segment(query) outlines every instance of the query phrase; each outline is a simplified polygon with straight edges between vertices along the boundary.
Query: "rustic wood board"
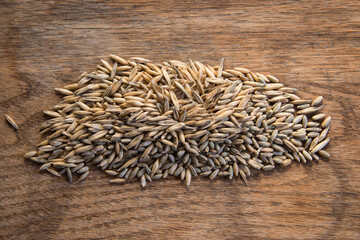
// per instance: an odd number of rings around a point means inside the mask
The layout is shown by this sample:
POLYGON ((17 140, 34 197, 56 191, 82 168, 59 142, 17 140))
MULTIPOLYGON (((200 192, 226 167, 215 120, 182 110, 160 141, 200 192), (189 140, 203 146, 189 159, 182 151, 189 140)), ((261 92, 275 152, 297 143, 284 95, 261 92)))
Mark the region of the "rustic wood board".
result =
POLYGON ((134 1, 130 2, 104 1, 37 1, 1 0, 0 5, 0 114, 10 114, 19 124, 20 130, 15 132, 7 125, 3 116, 0 125, 0 239, 93 239, 97 238, 118 239, 138 238, 143 239, 241 239, 360 239, 360 160, 359 136, 360 102, 360 1, 339 1, 189 1, 180 3, 176 1, 134 1), (137 182, 119 186, 109 185, 105 176, 100 171, 92 171, 86 182, 69 184, 63 179, 39 172, 38 165, 25 161, 22 157, 23 153, 34 148, 39 139, 39 126, 45 119, 41 112, 60 101, 53 89, 74 81, 82 71, 92 71, 101 58, 106 58, 110 52, 126 57, 139 56, 159 60, 195 58, 216 65, 221 57, 225 57, 227 67, 244 66, 255 71, 275 75, 284 83, 300 90, 299 95, 310 98, 322 95, 326 98, 324 111, 333 117, 329 150, 332 159, 304 165, 294 164, 285 169, 266 174, 255 173, 246 187, 241 181, 195 179, 190 190, 173 178, 155 182, 143 191, 137 182))

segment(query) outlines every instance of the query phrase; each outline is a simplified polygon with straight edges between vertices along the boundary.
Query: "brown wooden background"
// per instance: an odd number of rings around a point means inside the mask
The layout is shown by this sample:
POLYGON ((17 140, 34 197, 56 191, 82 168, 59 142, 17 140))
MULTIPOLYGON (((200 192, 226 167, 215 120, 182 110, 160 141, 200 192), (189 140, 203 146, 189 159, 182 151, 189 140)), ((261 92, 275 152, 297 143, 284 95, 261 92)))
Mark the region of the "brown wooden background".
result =
POLYGON ((360 239, 360 139, 359 135, 360 101, 360 2, 355 0, 341 1, 196 1, 178 2, 174 0, 164 1, 74 1, 0 0, 0 7, 0 211, 0 239, 126 239, 130 238, 155 239, 360 239), (302 97, 324 96, 326 105, 324 111, 333 117, 329 151, 332 155, 330 160, 303 165, 295 164, 286 169, 267 174, 257 173, 252 176, 247 187, 240 181, 196 179, 189 190, 177 180, 171 179, 154 182, 143 191, 137 182, 119 186, 109 185, 106 176, 99 171, 92 171, 85 183, 68 184, 65 180, 38 171, 38 165, 25 161, 22 157, 23 153, 34 148, 39 141, 39 126, 45 119, 41 112, 60 101, 53 89, 74 81, 82 71, 92 71, 101 58, 106 58, 110 52, 124 57, 139 56, 160 60, 195 58, 210 64, 217 64, 222 56, 226 58, 226 67, 243 66, 258 72, 273 74, 289 86, 297 87, 302 97), (19 123, 20 129, 17 133, 5 123, 4 113, 11 115, 19 123))

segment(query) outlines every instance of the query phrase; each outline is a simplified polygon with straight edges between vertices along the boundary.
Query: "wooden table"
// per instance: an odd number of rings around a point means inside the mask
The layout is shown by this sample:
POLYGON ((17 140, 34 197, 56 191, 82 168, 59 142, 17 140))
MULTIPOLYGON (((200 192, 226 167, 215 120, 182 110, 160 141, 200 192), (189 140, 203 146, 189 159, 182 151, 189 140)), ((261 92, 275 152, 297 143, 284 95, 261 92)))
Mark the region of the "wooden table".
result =
POLYGON ((338 1, 189 1, 184 3, 176 1, 135 1, 131 3, 112 1, 35 1, 1 0, 0 5, 0 114, 10 114, 19 124, 20 130, 16 132, 7 125, 3 116, 0 126, 0 239, 126 239, 130 238, 153 239, 360 239, 360 160, 359 134, 360 104, 360 2, 354 0, 338 1), (241 181, 194 179, 190 190, 173 178, 150 183, 145 191, 136 182, 119 186, 109 185, 107 177, 99 171, 92 171, 85 182, 68 184, 65 179, 39 172, 38 165, 23 160, 24 152, 32 150, 40 140, 39 129, 45 118, 41 112, 60 101, 53 89, 75 81, 82 71, 92 71, 102 58, 107 59, 109 52, 126 57, 139 56, 160 60, 195 58, 215 66, 223 56, 227 67, 243 66, 258 72, 276 75, 285 84, 299 89, 299 95, 305 98, 313 98, 322 94, 325 99, 324 112, 332 116, 331 144, 328 149, 332 156, 328 162, 323 160, 309 164, 294 164, 285 170, 278 170, 268 174, 255 173, 246 187, 241 181))

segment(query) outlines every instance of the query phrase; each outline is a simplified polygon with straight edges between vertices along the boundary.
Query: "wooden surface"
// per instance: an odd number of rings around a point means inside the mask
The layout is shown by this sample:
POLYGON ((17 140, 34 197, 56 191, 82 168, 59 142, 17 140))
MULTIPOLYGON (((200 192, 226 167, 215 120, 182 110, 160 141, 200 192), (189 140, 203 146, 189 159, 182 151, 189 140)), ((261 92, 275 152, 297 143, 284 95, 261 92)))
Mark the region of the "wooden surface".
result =
POLYGON ((359 135, 360 101, 360 1, 242 1, 189 1, 185 3, 174 1, 135 1, 131 3, 111 1, 35 1, 1 0, 0 5, 0 111, 1 115, 0 136, 0 239, 126 239, 130 238, 151 239, 360 239, 360 233, 360 139, 359 135), (98 170, 92 172, 84 183, 68 184, 64 178, 57 178, 46 173, 39 173, 38 165, 23 160, 24 151, 32 150, 40 140, 39 131, 40 125, 45 119, 41 112, 60 101, 53 89, 74 81, 82 71, 92 71, 101 58, 106 58, 110 52, 126 57, 139 56, 160 60, 195 58, 215 66, 223 56, 227 67, 243 66, 258 72, 276 75, 286 85, 299 88, 299 96, 311 98, 322 94, 325 99, 324 111, 333 117, 329 150, 332 159, 304 165, 294 164, 289 168, 265 174, 254 172, 247 187, 240 181, 194 179, 190 190, 173 178, 155 182, 142 191, 137 182, 119 186, 109 185, 107 177, 98 170), (7 125, 3 114, 10 114, 18 123, 20 129, 17 133, 7 125))

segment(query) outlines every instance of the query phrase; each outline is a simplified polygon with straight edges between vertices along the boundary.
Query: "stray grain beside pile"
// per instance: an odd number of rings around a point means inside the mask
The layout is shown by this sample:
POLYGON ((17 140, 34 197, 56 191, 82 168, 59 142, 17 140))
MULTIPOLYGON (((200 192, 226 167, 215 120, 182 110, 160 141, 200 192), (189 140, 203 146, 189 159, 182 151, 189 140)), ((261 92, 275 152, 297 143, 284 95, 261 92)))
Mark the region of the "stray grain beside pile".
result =
POLYGON ((8 115, 5 114, 6 121, 16 130, 20 129, 19 128, 15 121, 8 115))

